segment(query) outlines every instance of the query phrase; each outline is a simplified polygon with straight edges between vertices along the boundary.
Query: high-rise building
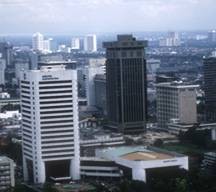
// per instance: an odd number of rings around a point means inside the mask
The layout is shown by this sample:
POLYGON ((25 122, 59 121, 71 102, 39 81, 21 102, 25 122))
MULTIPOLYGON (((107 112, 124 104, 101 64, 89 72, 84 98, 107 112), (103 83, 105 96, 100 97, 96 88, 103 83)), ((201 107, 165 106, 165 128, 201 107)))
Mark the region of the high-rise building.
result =
POLYGON ((0 85, 5 85, 5 77, 6 63, 5 59, 4 59, 0 57, 0 85))
POLYGON ((52 52, 51 49, 51 44, 52 38, 49 38, 43 41, 43 52, 46 53, 51 53, 52 52))
POLYGON ((216 88, 215 90, 216 84, 216 77, 215 79, 216 73, 216 57, 214 56, 210 56, 212 57, 204 58, 204 79, 205 103, 206 107, 206 120, 211 122, 215 122, 216 120, 216 88))
POLYGON ((80 48, 80 39, 77 37, 73 37, 71 41, 71 49, 75 50, 79 50, 80 48))
POLYGON ((33 34, 32 41, 32 46, 33 50, 39 51, 43 51, 44 47, 44 37, 41 33, 37 32, 38 33, 33 34))
POLYGON ((105 58, 101 58, 93 59, 95 58, 90 58, 88 61, 88 66, 87 66, 85 71, 86 77, 86 90, 87 102, 88 106, 95 106, 95 89, 94 78, 96 75, 97 74, 105 74, 105 64, 106 60, 105 58))
POLYGON ((174 82, 172 83, 163 83, 157 84, 156 88, 157 102, 157 115, 158 127, 163 129, 167 129, 169 121, 173 119, 179 120, 179 123, 186 124, 190 124, 197 123, 197 103, 196 89, 200 86, 196 85, 188 85, 180 83, 174 82))
POLYGON ((17 85, 19 84, 21 72, 24 71, 25 71, 30 69, 30 65, 29 62, 21 59, 19 61, 18 59, 15 63, 15 81, 17 85))
POLYGON ((5 156, 0 156, 0 191, 8 191, 10 188, 15 186, 15 163, 9 158, 5 156))
POLYGON ((102 113, 102 114, 106 115, 107 114, 106 109, 106 75, 104 74, 97 74, 94 79, 95 89, 95 105, 102 113))
POLYGON ((21 105, 22 119, 23 161, 24 177, 25 181, 31 181, 35 183, 44 183, 47 179, 62 178, 66 178, 79 179, 80 175, 79 160, 79 141, 78 118, 78 107, 77 84, 77 72, 74 70, 66 70, 63 64, 58 66, 44 66, 39 70, 24 71, 21 75, 21 105))
POLYGON ((111 42, 106 42, 102 45, 106 48, 106 55, 107 59, 106 63, 107 101, 107 110, 109 123, 108 127, 115 129, 124 133, 132 134, 141 132, 145 131, 146 125, 147 103, 147 92, 146 63, 145 52, 144 48, 148 45, 146 41, 139 41, 131 35, 118 35, 117 41, 111 42))
POLYGON ((84 51, 89 52, 96 52, 97 50, 97 39, 95 34, 91 35, 87 35, 84 39, 84 51))
POLYGON ((6 63, 6 65, 7 67, 11 65, 12 65, 12 50, 13 48, 11 44, 7 42, 0 42, 0 54, 3 59, 5 59, 6 63))

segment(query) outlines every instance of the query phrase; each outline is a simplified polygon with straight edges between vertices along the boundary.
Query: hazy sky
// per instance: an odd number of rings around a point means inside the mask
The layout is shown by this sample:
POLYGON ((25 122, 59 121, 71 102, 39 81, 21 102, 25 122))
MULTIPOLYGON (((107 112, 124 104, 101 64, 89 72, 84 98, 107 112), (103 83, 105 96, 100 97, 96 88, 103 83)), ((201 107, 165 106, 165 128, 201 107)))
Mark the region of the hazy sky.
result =
POLYGON ((216 10, 216 0, 0 0, 0 34, 13 33, 32 33, 38 31, 45 33, 61 33, 66 34, 71 33, 116 32, 157 31, 180 30, 194 30, 211 29, 216 28, 215 14, 216 10))

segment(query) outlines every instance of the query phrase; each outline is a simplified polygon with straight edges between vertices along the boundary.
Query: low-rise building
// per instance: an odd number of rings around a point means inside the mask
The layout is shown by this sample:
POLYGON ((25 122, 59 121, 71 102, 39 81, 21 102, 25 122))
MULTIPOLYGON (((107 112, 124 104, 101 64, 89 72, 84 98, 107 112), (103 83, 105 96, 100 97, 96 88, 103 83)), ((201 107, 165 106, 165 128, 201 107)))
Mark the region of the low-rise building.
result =
POLYGON ((179 154, 172 152, 170 152, 153 147, 141 146, 122 146, 120 147, 112 147, 100 149, 96 149, 96 158, 83 159, 83 164, 81 161, 81 174, 87 176, 102 177, 100 176, 113 177, 129 177, 129 179, 142 181, 147 182, 148 174, 152 169, 165 168, 172 168, 170 167, 184 169, 189 170, 188 163, 188 157, 184 155, 179 154))
POLYGON ((11 187, 14 187, 15 185, 14 166, 15 168, 14 164, 15 165, 13 161, 9 158, 5 156, 0 156, 0 191, 3 191, 11 187))
POLYGON ((204 158, 202 162, 202 169, 211 173, 216 173, 216 152, 206 152, 208 153, 204 153, 204 158))

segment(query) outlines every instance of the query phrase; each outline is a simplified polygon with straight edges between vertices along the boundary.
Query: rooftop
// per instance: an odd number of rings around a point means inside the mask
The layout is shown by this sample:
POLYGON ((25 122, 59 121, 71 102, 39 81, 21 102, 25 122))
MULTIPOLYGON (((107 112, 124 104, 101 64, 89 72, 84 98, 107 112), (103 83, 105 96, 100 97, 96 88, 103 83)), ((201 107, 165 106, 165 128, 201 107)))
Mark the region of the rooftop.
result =
POLYGON ((161 83, 157 84, 156 87, 162 87, 173 88, 177 89, 186 88, 197 88, 200 86, 198 85, 190 84, 183 82, 179 81, 181 82, 173 81, 175 82, 171 82, 161 83))
POLYGON ((172 155, 170 155, 162 153, 155 152, 151 152, 147 151, 149 152, 137 152, 131 153, 121 156, 123 159, 135 161, 141 161, 156 160, 161 160, 173 158, 175 157, 172 155))
POLYGON ((3 163, 11 161, 11 159, 5 156, 0 156, 0 163, 3 163))
POLYGON ((116 158, 121 158, 127 160, 136 161, 140 161, 159 160, 169 159, 173 158, 178 157, 184 156, 183 155, 173 152, 171 152, 157 148, 144 146, 124 146, 120 147, 115 147, 107 148, 103 150, 103 153, 106 153, 107 158, 108 156, 116 158))

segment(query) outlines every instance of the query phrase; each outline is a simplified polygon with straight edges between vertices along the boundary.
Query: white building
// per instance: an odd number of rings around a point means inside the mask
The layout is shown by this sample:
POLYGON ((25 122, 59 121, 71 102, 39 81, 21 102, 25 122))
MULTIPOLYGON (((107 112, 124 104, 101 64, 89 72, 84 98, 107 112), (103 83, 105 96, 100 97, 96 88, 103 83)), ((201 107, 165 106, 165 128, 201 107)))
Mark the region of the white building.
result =
POLYGON ((97 42, 96 35, 94 34, 92 35, 87 35, 84 39, 84 51, 89 52, 96 52, 97 50, 97 42))
POLYGON ((41 33, 37 32, 38 33, 33 34, 32 41, 32 46, 33 50, 39 51, 43 51, 44 47, 44 37, 41 33))
POLYGON ((0 92, 0 99, 10 99, 10 94, 7 92, 0 92))
POLYGON ((4 85, 5 83, 5 76, 6 62, 4 58, 3 60, 0 56, 0 85, 4 85))
POLYGON ((43 41, 43 52, 46 53, 51 53, 52 52, 51 49, 51 41, 54 39, 51 38, 49 38, 43 41))
POLYGON ((104 58, 95 59, 91 58, 88 62, 88 66, 86 68, 86 90, 87 102, 88 106, 94 106, 96 105, 95 94, 95 84, 94 79, 97 74, 105 74, 105 65, 106 59, 104 58))
POLYGON ((5 156, 0 156, 0 191, 5 191, 9 189, 10 188, 15 186, 15 172, 14 170, 15 166, 14 161, 9 158, 5 156))
POLYGON ((78 107, 77 84, 77 72, 73 70, 66 70, 64 65, 60 65, 58 66, 45 66, 38 70, 33 70, 21 73, 21 103, 22 121, 23 143, 23 157, 24 179, 26 181, 32 181, 35 183, 44 183, 48 178, 69 179, 80 179, 79 156, 79 141, 78 118, 78 107))
POLYGON ((177 32, 169 32, 167 38, 162 39, 159 41, 159 45, 162 46, 172 47, 172 46, 176 47, 174 46, 180 46, 181 42, 179 35, 179 33, 177 32))
POLYGON ((148 171, 149 169, 153 169, 169 167, 178 167, 187 170, 189 169, 188 161, 188 157, 183 155, 163 150, 161 150, 157 148, 142 146, 123 146, 121 147, 111 147, 103 149, 100 149, 96 150, 96 157, 112 161, 121 169, 120 174, 121 172, 123 176, 124 174, 124 168, 131 170, 132 180, 137 180, 147 182, 148 175, 148 171))
POLYGON ((73 37, 71 41, 71 49, 75 50, 79 50, 80 48, 80 39, 77 37, 73 37))
POLYGON ((186 124, 190 124, 197 123, 197 108, 196 89, 200 86, 196 85, 186 85, 181 83, 177 83, 173 82, 175 83, 163 83, 157 84, 156 88, 157 102, 157 119, 159 128, 167 129, 169 121, 172 119, 178 119, 179 123, 186 124))

